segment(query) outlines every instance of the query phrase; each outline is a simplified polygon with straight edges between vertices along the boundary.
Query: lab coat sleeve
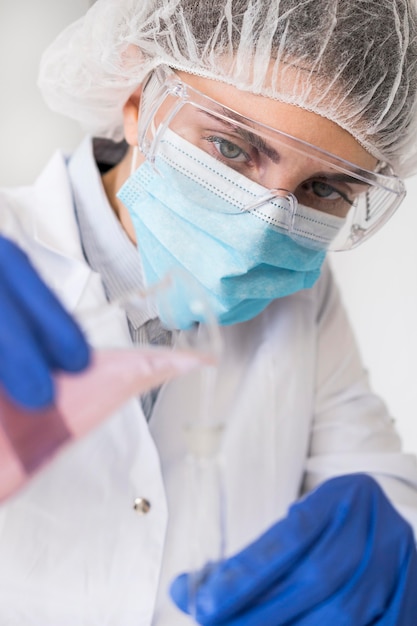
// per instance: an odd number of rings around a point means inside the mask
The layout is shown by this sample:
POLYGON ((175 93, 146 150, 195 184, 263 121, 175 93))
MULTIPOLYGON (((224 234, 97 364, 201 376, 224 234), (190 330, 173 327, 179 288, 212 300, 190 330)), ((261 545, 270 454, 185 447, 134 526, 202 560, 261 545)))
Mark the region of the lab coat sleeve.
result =
POLYGON ((395 424, 382 400, 372 392, 347 315, 342 305, 340 295, 328 265, 326 265, 317 287, 317 322, 318 326, 315 407, 303 491, 309 491, 330 477, 347 473, 364 472, 371 474, 380 484, 394 505, 412 525, 417 537, 417 464, 415 456, 402 452, 401 442, 395 428, 395 424))

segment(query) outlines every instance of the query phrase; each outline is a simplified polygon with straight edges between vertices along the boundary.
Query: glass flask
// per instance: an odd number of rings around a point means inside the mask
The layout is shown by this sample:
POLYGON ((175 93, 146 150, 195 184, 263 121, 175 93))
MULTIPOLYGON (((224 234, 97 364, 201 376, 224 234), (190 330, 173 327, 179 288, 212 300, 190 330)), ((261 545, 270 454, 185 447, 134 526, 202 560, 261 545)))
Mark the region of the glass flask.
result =
POLYGON ((67 446, 86 435, 117 411, 125 402, 199 366, 212 367, 218 354, 216 325, 206 313, 205 305, 188 278, 178 273, 174 273, 145 291, 128 293, 122 299, 99 308, 85 312, 80 322, 87 337, 99 334, 110 339, 107 344, 93 349, 91 364, 85 371, 76 374, 58 373, 54 376, 56 390, 55 403, 46 409, 30 410, 15 403, 4 390, 0 389, 0 502, 12 496, 67 446), (183 326, 180 340, 164 346, 118 344, 111 336, 110 330, 116 319, 127 327, 126 314, 127 310, 142 314, 152 313, 160 318, 166 330, 175 334, 183 326), (198 324, 188 321, 195 316, 200 320, 198 324))

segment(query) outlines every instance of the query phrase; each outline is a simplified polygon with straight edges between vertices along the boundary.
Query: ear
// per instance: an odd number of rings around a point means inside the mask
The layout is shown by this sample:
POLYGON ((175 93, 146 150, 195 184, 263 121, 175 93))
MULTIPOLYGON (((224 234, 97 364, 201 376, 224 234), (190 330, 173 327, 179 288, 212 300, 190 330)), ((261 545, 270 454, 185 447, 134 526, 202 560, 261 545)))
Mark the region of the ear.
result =
POLYGON ((123 121, 125 138, 128 144, 132 146, 138 146, 137 136, 138 120, 140 99, 142 90, 142 86, 139 86, 132 94, 126 103, 123 108, 123 121))

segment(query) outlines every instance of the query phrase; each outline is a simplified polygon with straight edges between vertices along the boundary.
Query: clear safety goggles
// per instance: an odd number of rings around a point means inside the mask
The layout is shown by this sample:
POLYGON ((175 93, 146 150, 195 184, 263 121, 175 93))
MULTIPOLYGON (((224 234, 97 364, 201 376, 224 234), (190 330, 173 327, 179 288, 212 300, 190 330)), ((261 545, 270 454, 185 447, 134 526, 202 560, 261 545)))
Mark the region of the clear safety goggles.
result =
MULTIPOLYGON (((405 186, 387 164, 378 164, 376 171, 368 171, 297 138, 248 118, 212 99, 185 83, 168 67, 160 66, 150 74, 142 92, 138 134, 139 149, 157 167, 157 159, 165 153, 162 148, 167 137, 173 133, 204 153, 201 160, 205 165, 200 174, 207 185, 215 185, 215 177, 211 182, 209 162, 219 177, 219 167, 223 168, 226 177, 234 181, 234 189, 239 188, 239 180, 250 182, 251 193, 240 204, 236 199, 236 211, 250 211, 304 245, 331 250, 346 250, 356 247, 381 228, 393 214, 405 196, 405 186), (288 190, 279 185, 286 167, 302 174, 296 189, 288 190), (275 187, 264 186, 265 172, 273 173, 275 187), (332 236, 321 236, 324 227, 328 234, 330 224, 332 236)), ((175 165, 181 171, 182 160, 179 155, 175 165)))

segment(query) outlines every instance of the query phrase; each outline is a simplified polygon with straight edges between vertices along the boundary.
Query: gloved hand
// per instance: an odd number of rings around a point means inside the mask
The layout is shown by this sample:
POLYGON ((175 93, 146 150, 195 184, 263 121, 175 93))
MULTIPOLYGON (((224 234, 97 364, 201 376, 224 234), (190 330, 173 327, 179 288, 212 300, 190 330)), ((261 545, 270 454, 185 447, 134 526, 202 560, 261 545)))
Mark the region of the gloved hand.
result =
MULTIPOLYGON (((276 524, 243 551, 216 566, 207 566, 196 596, 196 619, 199 624, 224 626, 417 626, 417 553, 411 528, 392 506, 377 483, 368 475, 356 474, 332 479, 292 506, 286 518, 276 524)), ((183 611, 190 612, 188 597, 188 574, 176 578, 171 587, 171 597, 183 611)))
POLYGON ((51 372, 56 370, 79 371, 89 363, 89 349, 81 331, 56 298, 39 277, 26 255, 12 241, 0 236, 0 383, 14 400, 29 408, 40 408, 51 403, 54 393, 51 372))

